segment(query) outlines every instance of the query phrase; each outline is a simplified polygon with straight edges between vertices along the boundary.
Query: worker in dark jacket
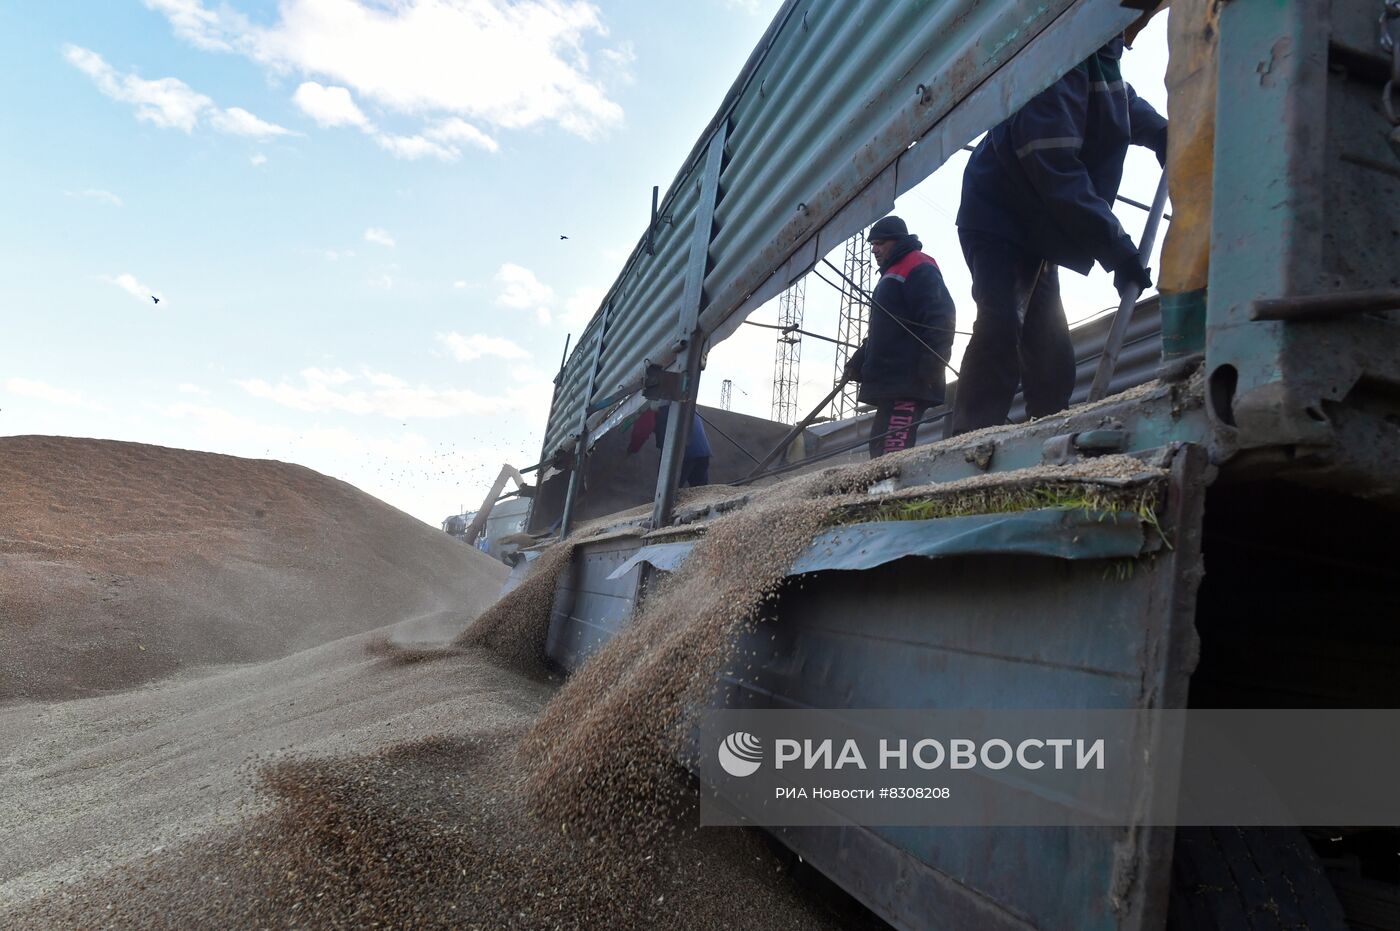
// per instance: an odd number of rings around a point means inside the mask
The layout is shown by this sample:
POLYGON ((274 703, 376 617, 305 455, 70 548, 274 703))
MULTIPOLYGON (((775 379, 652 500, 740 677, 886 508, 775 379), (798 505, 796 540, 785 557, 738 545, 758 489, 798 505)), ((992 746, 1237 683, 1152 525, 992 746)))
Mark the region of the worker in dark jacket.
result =
POLYGON ((955 320, 954 305, 935 260, 921 251, 921 240, 909 233, 903 219, 892 215, 875 222, 866 238, 882 275, 872 295, 868 337, 848 361, 845 374, 860 383, 858 401, 876 406, 869 447, 872 458, 914 446, 919 422, 928 407, 942 403, 946 385, 944 369, 950 354, 955 320))
POLYGON ((1134 244, 1112 212, 1129 143, 1151 148, 1164 161, 1168 123, 1121 79, 1122 38, 1110 42, 986 135, 971 155, 964 176, 958 223, 961 244, 972 274, 977 317, 956 390, 950 434, 1005 423, 1019 380, 1030 417, 1043 416, 1067 408, 1075 381, 1075 361, 1058 284, 1058 265, 1086 275, 1097 261, 1112 273, 1120 294, 1130 283, 1146 288, 1152 283, 1134 244))
MULTIPOLYGON (((695 411, 685 447, 678 487, 697 487, 709 484, 708 470, 712 453, 701 417, 695 411)), ((644 445, 648 436, 652 436, 658 449, 663 449, 670 404, 661 404, 657 410, 645 410, 638 417, 633 426, 628 449, 628 455, 638 452, 644 445)))

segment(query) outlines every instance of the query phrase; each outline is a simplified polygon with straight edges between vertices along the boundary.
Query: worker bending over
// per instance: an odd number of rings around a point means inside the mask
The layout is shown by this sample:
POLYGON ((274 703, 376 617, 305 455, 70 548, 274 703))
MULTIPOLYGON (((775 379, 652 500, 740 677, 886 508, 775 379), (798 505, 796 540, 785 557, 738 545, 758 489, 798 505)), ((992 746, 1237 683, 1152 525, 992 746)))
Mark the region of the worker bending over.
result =
POLYGON ((921 251, 921 240, 909 233, 903 219, 891 214, 873 224, 866 238, 882 275, 872 295, 867 338, 848 361, 844 374, 861 384, 857 401, 877 406, 868 444, 872 458, 914 446, 919 423, 928 407, 943 403, 946 383, 944 369, 950 353, 955 322, 955 308, 935 260, 921 251))
MULTIPOLYGON (((699 487, 709 484, 709 467, 712 453, 701 417, 695 411, 685 446, 678 487, 699 487)), ((662 450, 671 405, 665 402, 655 410, 644 410, 637 418, 633 425, 628 451, 629 455, 636 453, 644 446, 648 437, 653 437, 657 448, 662 450)))
POLYGON ((1120 295, 1132 283, 1146 290, 1152 283, 1135 245, 1112 211, 1129 143, 1153 149, 1161 163, 1166 154, 1167 122, 1122 80, 1120 62, 1124 44, 1121 36, 1103 47, 985 136, 968 160, 957 221, 961 244, 970 269, 977 316, 955 394, 949 435, 1005 423, 1019 380, 1031 418, 1066 409, 1075 383, 1075 359, 1059 289, 1058 265, 1087 275, 1096 260, 1112 273, 1120 295))

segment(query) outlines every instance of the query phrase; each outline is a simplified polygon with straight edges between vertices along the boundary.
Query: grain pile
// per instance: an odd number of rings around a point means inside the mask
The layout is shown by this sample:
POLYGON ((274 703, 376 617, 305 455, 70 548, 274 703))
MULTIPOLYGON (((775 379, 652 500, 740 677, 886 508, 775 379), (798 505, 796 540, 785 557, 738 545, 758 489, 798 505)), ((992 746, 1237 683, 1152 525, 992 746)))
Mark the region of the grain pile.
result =
POLYGON ((505 567, 351 486, 296 465, 112 441, 55 437, 0 437, 0 700, 77 698, 127 688, 201 665, 264 660, 414 616, 424 628, 454 617, 456 627, 491 601, 503 577, 505 567))
MULTIPOLYGON (((546 551, 525 583, 478 618, 450 649, 404 648, 399 629, 361 634, 278 660, 91 702, 18 705, 0 712, 0 732, 20 736, 0 767, 0 791, 18 803, 0 816, 0 833, 22 838, 0 854, 0 924, 45 927, 165 927, 810 928, 872 926, 866 912, 810 895, 753 833, 696 829, 695 792, 677 761, 689 712, 708 703, 718 675, 734 662, 734 644, 781 586, 786 568, 837 511, 868 500, 867 485, 898 470, 892 457, 877 463, 805 476, 750 494, 749 503, 693 530, 700 538, 683 568, 650 593, 639 616, 558 690, 543 676, 542 651, 556 577, 570 562, 569 546, 546 551)), ((1093 468, 1037 469, 1013 481, 1093 480, 1093 468)), ((1127 460, 1098 470, 1125 476, 1142 464, 1127 460)))
MULTIPOLYGON (((531 578, 455 646, 429 645, 442 628, 440 613, 416 617, 262 663, 200 670, 89 701, 21 702, 0 709, 0 762, 0 833, 16 839, 0 851, 0 925, 31 927, 434 927, 805 928, 860 926, 865 913, 824 902, 793 882, 786 866, 752 833, 685 829, 628 856, 603 855, 602 841, 627 834, 626 823, 592 838, 530 813, 522 742, 553 693, 539 666, 554 574, 570 554, 560 546, 543 557, 531 578)), ((158 557, 131 568, 134 581, 166 570, 158 557)), ((82 545, 64 547, 56 533, 43 541, 71 559, 84 557, 82 545)), ((459 629, 485 600, 479 591, 456 614, 459 629)), ((641 796, 639 812, 657 812, 652 800, 641 796)), ((651 755, 639 763, 652 769, 662 762, 651 755)))
POLYGON ((547 675, 548 665, 545 648, 558 577, 571 563, 575 544, 566 542, 550 546, 530 568, 529 574, 519 586, 505 595, 456 637, 455 644, 464 647, 481 647, 495 654, 507 667, 535 676, 547 675))
POLYGON ((234 831, 207 836, 173 854, 158 854, 93 884, 37 902, 11 916, 25 926, 74 927, 543 928, 813 929, 870 926, 870 920, 850 909, 838 910, 807 894, 784 875, 780 863, 753 834, 730 831, 692 833, 642 860, 608 857, 529 818, 521 809, 513 752, 518 729, 483 736, 433 737, 348 760, 297 760, 269 767, 260 778, 276 805, 234 831))

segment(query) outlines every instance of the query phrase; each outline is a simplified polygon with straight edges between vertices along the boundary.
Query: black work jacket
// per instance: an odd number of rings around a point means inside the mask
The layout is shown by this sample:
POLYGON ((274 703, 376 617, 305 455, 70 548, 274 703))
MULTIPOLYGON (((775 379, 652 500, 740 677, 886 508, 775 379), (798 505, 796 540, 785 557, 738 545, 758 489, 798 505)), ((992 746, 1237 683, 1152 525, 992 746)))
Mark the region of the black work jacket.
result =
POLYGON ((921 244, 915 236, 908 236, 890 255, 872 296, 867 339, 852 357, 850 367, 859 371, 859 402, 876 404, 889 400, 915 400, 931 405, 943 403, 946 383, 945 366, 951 352, 956 309, 935 260, 920 251, 921 244))

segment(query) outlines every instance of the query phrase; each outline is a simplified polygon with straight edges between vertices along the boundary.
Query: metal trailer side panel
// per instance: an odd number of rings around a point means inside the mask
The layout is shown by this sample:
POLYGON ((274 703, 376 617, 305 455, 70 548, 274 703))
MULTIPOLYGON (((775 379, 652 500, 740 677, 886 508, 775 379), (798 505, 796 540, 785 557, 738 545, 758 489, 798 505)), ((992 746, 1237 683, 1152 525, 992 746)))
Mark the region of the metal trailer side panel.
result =
MULTIPOLYGON (((1178 454, 1170 486, 1166 529, 1173 549, 1136 562, 1132 575, 1120 579, 1101 562, 1074 563, 1041 558, 968 558, 928 561, 907 559, 865 572, 822 573, 789 587, 771 618, 740 646, 752 675, 728 680, 720 702, 737 707, 812 708, 1182 708, 1198 648, 1192 619, 1201 572, 1200 541, 1205 460, 1203 450, 1188 446, 1178 454)), ((1173 837, 1170 828, 868 828, 788 828, 776 832, 784 843, 897 927, 939 929, 1153 929, 1163 924, 1173 837)), ((1140 805, 1157 788, 1140 786, 1140 805)), ((1144 751, 1154 747, 1152 734, 1144 736, 1144 751)))
POLYGON ((619 632, 630 618, 636 603, 644 567, 636 566, 615 580, 608 577, 635 553, 639 546, 635 539, 621 539, 598 545, 577 548, 573 559, 556 584, 555 600, 545 646, 546 655, 566 669, 572 670, 619 632))
MULTIPOLYGON (((1200 535, 1207 464, 1204 449, 1186 444, 1175 451, 1162 526, 1171 546, 1131 561, 1131 572, 1112 562, 1004 555, 935 559, 906 558, 870 570, 822 572, 792 580, 772 614, 742 642, 744 677, 724 680, 716 701, 739 707, 904 708, 1182 708, 1198 651, 1192 618, 1201 571, 1200 535)), ((899 928, 1043 929, 1132 931, 1160 928, 1164 919, 1173 832, 1130 825, 1119 829, 986 828, 970 829, 832 827, 782 830, 776 835, 830 878, 899 928)), ((608 581, 642 546, 632 538, 578 547, 573 578, 561 582, 548 652, 566 668, 574 668, 626 624, 646 565, 636 565, 608 581)), ((1158 734, 1139 734, 1142 753, 1159 753, 1158 734)), ((1134 790, 1141 811, 1158 787, 1144 783, 1134 790)))

